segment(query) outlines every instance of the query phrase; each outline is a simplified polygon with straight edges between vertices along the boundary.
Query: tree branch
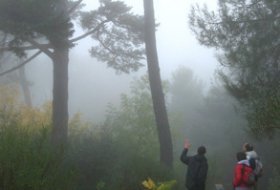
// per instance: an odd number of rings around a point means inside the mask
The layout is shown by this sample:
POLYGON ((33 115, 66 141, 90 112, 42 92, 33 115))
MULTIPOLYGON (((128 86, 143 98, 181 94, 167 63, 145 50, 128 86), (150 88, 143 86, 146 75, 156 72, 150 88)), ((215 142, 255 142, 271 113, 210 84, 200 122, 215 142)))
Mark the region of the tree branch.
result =
POLYGON ((7 44, 9 42, 6 42, 7 36, 7 34, 5 33, 0 35, 4 35, 4 37, 2 38, 0 46, 7 44))
MULTIPOLYGON (((4 47, 0 47, 0 52, 3 51, 9 51, 13 48, 17 48, 21 50, 34 50, 39 49, 38 47, 34 45, 30 45, 30 46, 14 47, 10 47, 6 46, 4 47)), ((40 47, 48 49, 52 48, 51 44, 40 44, 39 43, 40 47)))
POLYGON ((245 20, 232 20, 228 21, 212 22, 203 22, 211 25, 219 25, 225 23, 231 22, 232 23, 246 23, 259 22, 268 21, 272 21, 280 18, 280 16, 275 16, 277 17, 269 18, 261 18, 257 19, 245 20))
MULTIPOLYGON (((27 46, 19 47, 18 48, 22 50, 33 50, 38 49, 43 50, 41 51, 45 53, 49 56, 52 57, 52 52, 49 51, 50 48, 54 48, 50 45, 52 44, 40 44, 33 40, 29 40, 29 41, 32 45, 31 46, 27 46)), ((110 22, 110 20, 105 20, 100 23, 99 23, 97 27, 80 36, 77 37, 70 40, 68 41, 71 43, 73 43, 90 35, 99 30, 105 23, 110 22)), ((12 49, 12 47, 8 47, 7 46, 3 47, 0 47, 0 52, 3 51, 8 51, 12 49)), ((79 0, 81 1, 83 0, 79 0)))
POLYGON ((115 53, 114 53, 112 49, 111 49, 103 43, 103 42, 99 37, 100 33, 98 31, 97 36, 98 34, 97 38, 98 42, 107 50, 111 53, 113 54, 117 54, 115 53))
POLYGON ((51 58, 53 57, 53 53, 47 48, 41 44, 40 44, 34 40, 32 39, 28 39, 28 42, 39 49, 51 58))
POLYGON ((29 58, 22 63, 8 70, 1 73, 0 72, 0 77, 6 74, 18 69, 19 68, 23 66, 35 58, 41 53, 43 52, 40 50, 37 52, 29 58))
POLYGON ((72 13, 76 10, 83 0, 79 0, 75 5, 68 10, 68 14, 70 15, 72 13))
POLYGON ((110 20, 105 20, 103 21, 97 25, 97 27, 90 31, 78 37, 74 38, 71 40, 69 41, 72 43, 73 43, 90 35, 99 30, 105 23, 110 22, 110 20))

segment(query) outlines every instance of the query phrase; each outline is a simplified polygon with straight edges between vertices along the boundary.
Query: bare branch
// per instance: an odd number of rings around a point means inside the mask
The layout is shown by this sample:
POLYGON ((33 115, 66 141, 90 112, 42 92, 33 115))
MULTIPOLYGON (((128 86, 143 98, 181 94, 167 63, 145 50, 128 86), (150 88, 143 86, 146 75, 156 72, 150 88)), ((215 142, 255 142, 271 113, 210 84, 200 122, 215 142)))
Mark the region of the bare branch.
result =
POLYGON ((20 64, 16 66, 15 67, 1 73, 0 72, 0 77, 6 74, 18 69, 19 68, 23 66, 35 58, 41 53, 43 52, 40 50, 37 52, 29 58, 20 64))

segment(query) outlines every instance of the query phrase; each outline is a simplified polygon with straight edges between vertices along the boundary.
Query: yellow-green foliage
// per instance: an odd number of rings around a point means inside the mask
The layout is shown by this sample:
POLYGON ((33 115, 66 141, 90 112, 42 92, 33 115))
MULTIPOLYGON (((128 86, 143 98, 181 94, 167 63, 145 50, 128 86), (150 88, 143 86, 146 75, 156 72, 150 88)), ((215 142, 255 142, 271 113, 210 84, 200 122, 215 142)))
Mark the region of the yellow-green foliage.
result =
POLYGON ((90 132, 90 128, 92 128, 93 127, 91 123, 83 121, 82 118, 82 114, 78 113, 77 113, 70 118, 69 123, 69 138, 75 138, 82 137, 84 135, 92 135, 92 134, 88 132, 90 132))
POLYGON ((27 128, 30 129, 39 128, 43 127, 48 126, 51 124, 51 120, 52 106, 50 102, 46 102, 42 107, 38 108, 34 108, 26 106, 21 106, 19 109, 20 114, 19 115, 18 120, 21 124, 22 126, 27 128))
MULTIPOLYGON (((40 107, 31 107, 27 106, 20 101, 19 92, 17 86, 7 85, 0 85, 0 128, 5 126, 12 122, 19 124, 20 127, 30 131, 34 132, 43 128, 50 127, 52 122, 51 120, 52 116, 52 105, 50 101, 45 103, 40 107)), ((89 123, 82 122, 81 114, 77 113, 70 119, 69 124, 69 131, 74 134, 81 134, 90 127, 89 123)))
POLYGON ((64 166, 64 160, 63 155, 66 150, 60 150, 60 152, 54 152, 50 143, 51 109, 51 104, 47 103, 40 108, 33 108, 25 106, 20 103, 17 88, 9 86, 0 86, 0 189, 10 190, 23 189, 35 190, 62 189, 74 189, 72 176, 74 176, 71 169, 64 166))
POLYGON ((17 114, 16 108, 18 103, 18 92, 16 87, 14 86, 0 85, 0 122, 1 126, 9 125, 10 121, 15 118, 17 114))
POLYGON ((169 190, 173 189, 173 188, 176 184, 177 183, 176 180, 172 180, 158 183, 156 183, 150 178, 148 178, 148 179, 142 182, 142 185, 146 188, 144 189, 151 190, 169 190))
POLYGON ((12 86, 2 85, 0 87, 0 127, 4 127, 12 122, 15 123, 20 124, 21 127, 31 131, 34 131, 35 128, 40 129, 47 126, 50 126, 51 122, 51 103, 49 102, 45 103, 42 107, 38 108, 34 107, 30 107, 26 106, 20 101, 18 89, 16 86, 12 86))

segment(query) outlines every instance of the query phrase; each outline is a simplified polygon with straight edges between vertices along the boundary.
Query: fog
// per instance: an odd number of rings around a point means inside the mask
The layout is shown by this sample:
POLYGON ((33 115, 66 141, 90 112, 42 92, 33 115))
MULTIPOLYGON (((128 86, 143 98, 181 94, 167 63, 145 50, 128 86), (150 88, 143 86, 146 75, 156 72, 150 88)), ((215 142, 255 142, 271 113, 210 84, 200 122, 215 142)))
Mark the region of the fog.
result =
MULTIPOLYGON (((69 58, 69 105, 70 120, 77 113, 82 114, 82 120, 73 124, 69 124, 69 139, 70 149, 65 158, 66 165, 78 169, 80 173, 76 177, 81 189, 111 189, 102 187, 103 181, 115 188, 124 184, 125 187, 139 187, 143 177, 155 176, 159 179, 168 179, 167 173, 162 172, 163 167, 159 166, 159 146, 149 86, 146 79, 147 75, 146 61, 143 61, 144 66, 137 71, 128 74, 118 73, 112 68, 90 56, 89 50, 95 41, 88 37, 76 42, 74 47, 70 49, 69 58), (131 174, 131 168, 135 169, 134 175, 131 174), (130 179, 134 182, 129 184, 130 179)), ((184 183, 185 167, 180 163, 179 156, 182 150, 184 137, 188 137, 192 145, 188 154, 196 154, 197 147, 202 144, 207 146, 207 157, 209 161, 209 189, 213 188, 215 183, 223 183, 228 189, 232 187, 233 169, 236 162, 235 153, 240 150, 244 142, 252 142, 257 148, 258 152, 269 170, 273 169, 276 155, 279 155, 279 149, 275 150, 274 143, 279 144, 277 140, 271 141, 255 138, 248 130, 248 125, 243 108, 237 100, 230 96, 217 77, 216 71, 221 68, 218 63, 215 50, 200 45, 188 26, 188 17, 192 5, 198 3, 201 7, 204 3, 211 9, 216 9, 216 1, 204 0, 154 0, 155 18, 158 25, 156 34, 160 73, 163 81, 171 133, 173 142, 174 164, 175 174, 169 175, 179 180, 180 189, 184 189, 184 183), (272 156, 264 156, 272 151, 276 153, 272 156)), ((45 103, 52 101, 53 93, 53 62, 46 55, 40 55, 25 66, 27 78, 30 84, 31 98, 34 107, 39 107, 45 103)), ((125 0, 135 14, 143 15, 143 0, 125 0)), ((84 0, 86 10, 96 10, 99 5, 97 0, 84 0)), ((36 117, 35 113, 24 110, 23 121, 19 120, 20 124, 26 127, 24 122, 32 117, 36 117)), ((74 38, 84 33, 78 23, 74 23, 75 27, 74 38)), ((268 173, 261 182, 262 187, 266 187, 272 174, 268 173)), ((23 148, 19 146, 15 153, 23 148)), ((50 115, 43 113, 41 117, 50 115)), ((34 132, 36 139, 38 134, 34 132)), ((6 143, 10 143, 9 138, 6 143)))
MULTIPOLYGON (((94 41, 89 37, 79 41, 70 51, 69 76, 69 110, 70 116, 78 112, 82 114, 85 119, 98 122, 103 120, 108 103, 118 104, 120 93, 128 92, 131 81, 147 72, 146 66, 142 68, 137 72, 128 74, 117 74, 112 68, 108 68, 105 63, 101 63, 90 56, 89 50, 94 41)), ((217 66, 217 62, 215 58, 212 50, 199 45, 193 34, 188 27, 188 16, 191 4, 197 3, 194 1, 187 1, 181 0, 160 2, 159 0, 154 2, 156 22, 160 24, 156 32, 158 53, 161 75, 163 80, 170 78, 172 72, 181 65, 187 66, 188 68, 192 69, 197 77, 204 81, 206 90, 214 82, 214 72, 217 66)), ((28 80, 32 83, 31 88, 32 98, 34 105, 40 105, 47 101, 51 101, 52 95, 52 64, 50 59, 44 56, 40 56, 26 66, 28 80)), ((132 11, 136 14, 143 14, 143 1, 137 1, 127 0, 126 3, 132 7, 132 11)), ((86 0, 86 5, 85 10, 92 10, 98 7, 98 1, 86 0)), ((76 30, 73 37, 83 33, 78 24, 75 24, 76 30)), ((208 1, 199 1, 200 5, 208 1)), ((207 3, 211 6, 216 4, 211 4, 207 3)))

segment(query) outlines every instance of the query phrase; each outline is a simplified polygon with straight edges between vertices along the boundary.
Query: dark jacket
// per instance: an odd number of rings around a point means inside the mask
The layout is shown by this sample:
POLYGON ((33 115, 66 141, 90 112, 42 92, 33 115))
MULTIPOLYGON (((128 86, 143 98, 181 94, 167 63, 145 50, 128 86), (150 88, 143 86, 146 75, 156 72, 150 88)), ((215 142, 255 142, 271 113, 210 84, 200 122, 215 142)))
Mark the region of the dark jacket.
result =
POLYGON ((198 154, 194 156, 187 156, 188 150, 189 149, 184 149, 182 153, 180 158, 182 162, 189 166, 188 167, 188 168, 186 176, 186 184, 185 182, 186 187, 190 190, 205 190, 205 184, 207 176, 208 169, 208 165, 207 160, 204 155, 200 155, 198 154))

